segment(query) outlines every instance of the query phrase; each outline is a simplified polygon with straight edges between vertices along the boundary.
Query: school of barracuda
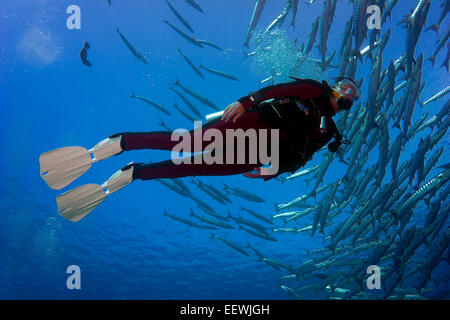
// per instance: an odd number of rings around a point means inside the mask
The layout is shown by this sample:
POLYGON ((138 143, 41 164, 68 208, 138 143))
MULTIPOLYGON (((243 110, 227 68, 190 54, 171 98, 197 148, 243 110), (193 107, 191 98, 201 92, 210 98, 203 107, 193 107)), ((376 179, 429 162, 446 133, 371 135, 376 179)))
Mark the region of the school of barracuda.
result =
MULTIPOLYGON (((297 47, 296 63, 285 70, 270 69, 271 74, 259 84, 273 83, 287 72, 303 76, 301 66, 306 62, 316 65, 323 73, 331 68, 338 69, 338 75, 355 78, 359 65, 370 66, 370 72, 356 80, 369 82, 368 90, 359 104, 339 115, 337 123, 340 132, 352 142, 335 154, 324 148, 320 154, 323 159, 319 165, 308 166, 293 174, 279 179, 280 184, 286 185, 297 179, 306 180, 312 187, 310 192, 277 204, 273 215, 263 214, 242 204, 241 210, 245 215, 217 213, 218 206, 194 196, 182 179, 158 179, 160 183, 182 196, 192 199, 206 215, 200 215, 191 210, 187 217, 164 212, 166 216, 192 227, 211 230, 211 238, 221 241, 232 249, 247 256, 254 253, 260 261, 280 272, 280 290, 285 290, 289 297, 299 299, 317 298, 340 299, 448 299, 450 295, 448 287, 449 272, 436 274, 435 270, 441 263, 448 271, 450 260, 449 248, 450 234, 448 227, 450 165, 442 156, 445 152, 445 139, 450 121, 450 101, 441 99, 450 91, 450 85, 444 85, 441 91, 425 100, 420 96, 424 85, 422 70, 428 59, 436 69, 445 67, 448 74, 450 25, 440 33, 440 26, 450 9, 450 1, 442 1, 440 18, 424 30, 432 0, 419 0, 411 9, 411 13, 398 23, 404 26, 405 52, 395 60, 383 62, 383 52, 390 43, 391 30, 368 29, 365 18, 368 6, 375 4, 381 8, 381 23, 386 22, 399 0, 353 0, 353 14, 346 24, 339 51, 328 49, 327 42, 338 0, 324 0, 322 13, 313 23, 306 41, 297 47), (220 229, 234 229, 233 221, 241 230, 255 237, 275 242, 278 233, 307 234, 324 241, 322 247, 299 256, 298 265, 288 264, 273 256, 266 255, 250 244, 243 245, 212 233, 220 229), (415 53, 421 34, 433 29, 440 37, 429 58, 426 53, 415 53), (382 290, 366 290, 367 268, 370 264, 380 266, 382 275, 382 290), (340 162, 345 163, 346 170, 337 181, 323 185, 324 175, 340 162), (401 162, 402 152, 408 144, 417 144, 417 150, 401 162), (438 54, 446 46, 447 55, 439 67, 436 62, 438 54), (313 58, 312 51, 316 43, 320 53, 319 58, 313 58), (378 148, 378 160, 368 155, 378 148), (413 113, 422 113, 416 122, 412 122, 413 113), (433 103, 433 108, 425 112, 424 106, 433 103), (366 40, 369 45, 361 47, 366 40)), ((249 49, 244 54, 244 59, 257 59, 271 50, 264 40, 279 34, 287 17, 292 13, 291 26, 295 28, 296 15, 307 13, 298 11, 299 1, 288 0, 270 25, 260 33, 254 33, 266 1, 256 0, 244 45, 249 49)), ((223 188, 203 182, 199 179, 191 179, 191 184, 225 207, 232 196, 246 201, 264 203, 264 197, 224 184, 223 188)), ((231 80, 240 81, 234 76, 222 71, 195 64, 179 50, 180 54, 198 76, 205 78, 200 69, 231 80)), ((197 39, 165 20, 169 27, 192 44, 223 50, 212 42, 197 39)), ((219 110, 215 103, 176 80, 173 85, 214 110, 219 110)), ((118 29, 118 33, 129 49, 142 63, 148 63, 118 29)), ((202 116, 194 105, 179 91, 172 87, 172 91, 181 98, 194 114, 202 116)), ((192 27, 170 3, 166 1, 178 20, 193 33, 192 27)), ((141 99, 167 114, 167 110, 153 101, 133 94, 133 98, 141 99)), ((194 116, 175 105, 176 109, 190 121, 194 120, 194 116)), ((195 9, 204 13, 199 4, 192 0, 186 2, 195 9)), ((315 1, 306 1, 305 11, 315 1)), ((160 126, 169 129, 161 119, 160 126)))

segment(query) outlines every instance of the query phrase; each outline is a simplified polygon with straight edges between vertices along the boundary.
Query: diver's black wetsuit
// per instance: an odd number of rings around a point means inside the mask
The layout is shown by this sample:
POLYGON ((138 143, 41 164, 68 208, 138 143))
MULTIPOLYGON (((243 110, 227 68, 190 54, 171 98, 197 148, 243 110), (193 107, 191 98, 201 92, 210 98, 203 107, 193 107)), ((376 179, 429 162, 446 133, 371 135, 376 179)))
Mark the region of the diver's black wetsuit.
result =
MULTIPOLYGON (((266 87, 239 99, 246 111, 235 123, 231 121, 214 120, 203 125, 202 135, 209 129, 214 128, 222 132, 225 138, 225 129, 257 129, 276 129, 280 130, 279 170, 276 176, 284 172, 294 172, 299 168, 305 165, 312 157, 314 153, 325 145, 334 137, 341 137, 332 118, 335 112, 330 102, 331 89, 325 81, 321 83, 313 80, 305 79, 266 87), (322 116, 325 120, 325 133, 320 127, 322 116), (269 102, 265 100, 274 99, 269 102)), ((249 172, 263 163, 254 164, 248 163, 248 155, 244 164, 208 164, 204 163, 198 164, 175 164, 170 160, 144 165, 136 166, 133 177, 144 180, 160 178, 173 178, 189 176, 208 176, 231 175, 249 172)), ((180 142, 171 140, 171 131, 154 131, 142 133, 118 133, 110 137, 122 135, 121 145, 124 150, 152 149, 171 150, 180 142)), ((203 149, 212 142, 203 142, 203 149)), ((250 148, 246 145, 246 155, 250 148)), ((270 140, 270 130, 267 136, 270 140)), ((194 130, 190 131, 192 137, 194 130)))

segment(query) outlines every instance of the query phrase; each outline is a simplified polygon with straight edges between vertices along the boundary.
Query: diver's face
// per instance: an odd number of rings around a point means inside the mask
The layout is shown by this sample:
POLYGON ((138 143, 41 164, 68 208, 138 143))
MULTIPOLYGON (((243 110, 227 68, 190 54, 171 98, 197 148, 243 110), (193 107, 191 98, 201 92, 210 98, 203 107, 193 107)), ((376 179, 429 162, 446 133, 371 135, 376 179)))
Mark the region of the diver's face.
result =
POLYGON ((354 99, 354 98, 356 91, 354 85, 347 83, 341 83, 338 90, 337 90, 340 96, 344 98, 350 99, 352 102, 354 99))

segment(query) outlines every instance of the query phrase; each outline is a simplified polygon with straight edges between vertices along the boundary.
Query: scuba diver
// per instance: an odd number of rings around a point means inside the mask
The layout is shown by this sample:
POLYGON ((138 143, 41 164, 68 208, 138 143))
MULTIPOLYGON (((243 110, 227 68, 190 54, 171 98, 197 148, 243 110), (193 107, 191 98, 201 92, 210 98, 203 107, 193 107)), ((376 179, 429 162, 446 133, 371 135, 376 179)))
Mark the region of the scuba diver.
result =
MULTIPOLYGON (((186 163, 176 164, 171 160, 147 164, 132 162, 119 170, 101 185, 89 184, 75 188, 57 197, 58 214, 72 221, 78 221, 100 204, 109 195, 124 187, 137 179, 145 180, 165 178, 176 178, 190 176, 214 176, 242 174, 247 177, 268 180, 285 172, 294 172, 311 160, 314 153, 326 145, 331 152, 337 152, 344 141, 332 117, 342 110, 350 109, 354 101, 360 98, 360 89, 353 79, 339 76, 332 88, 326 81, 319 82, 311 79, 301 79, 291 76, 295 81, 268 86, 241 98, 227 107, 223 112, 222 116, 208 122, 201 128, 202 137, 210 129, 217 129, 225 136, 226 129, 265 129, 269 131, 277 128, 279 134, 279 168, 276 174, 266 175, 261 167, 266 164, 259 161, 255 164, 248 161, 249 145, 245 145, 245 163, 186 163)), ((82 147, 66 147, 53 150, 42 154, 39 159, 41 176, 52 189, 60 190, 88 171, 92 164, 119 154, 125 151, 144 149, 172 150, 178 142, 171 139, 172 131, 154 131, 150 132, 125 132, 113 134, 89 150, 82 147)), ((190 149, 196 152, 205 150, 206 144, 203 140, 201 150, 190 149)), ((186 133, 193 137, 195 129, 186 133)))

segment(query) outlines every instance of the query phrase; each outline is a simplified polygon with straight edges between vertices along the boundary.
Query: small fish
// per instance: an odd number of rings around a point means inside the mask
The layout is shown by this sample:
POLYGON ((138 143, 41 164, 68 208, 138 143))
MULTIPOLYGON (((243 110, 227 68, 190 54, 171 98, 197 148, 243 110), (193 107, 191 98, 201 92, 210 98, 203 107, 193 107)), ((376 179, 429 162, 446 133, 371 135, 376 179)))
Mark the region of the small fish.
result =
POLYGON ((232 194, 236 196, 240 197, 249 201, 258 202, 265 202, 265 200, 259 196, 253 193, 248 192, 244 190, 239 189, 234 187, 229 187, 228 185, 224 184, 224 191, 228 194, 232 194))
POLYGON ((218 70, 213 69, 206 67, 201 64, 199 67, 205 70, 206 70, 211 73, 222 77, 225 78, 236 81, 240 81, 239 79, 232 75, 218 70))
POLYGON ((118 33, 122 40, 133 55, 137 58, 142 62, 146 64, 148 64, 146 58, 130 43, 120 31, 117 27, 116 29, 117 33, 118 33))
POLYGON ((227 239, 215 235, 212 232, 210 238, 216 239, 221 241, 233 249, 242 254, 246 256, 248 256, 248 253, 238 244, 227 239))
POLYGON ((178 106, 175 101, 174 103, 174 108, 180 112, 180 114, 181 114, 187 119, 191 122, 197 121, 197 119, 196 119, 192 116, 184 111, 179 107, 178 106))
POLYGON ((190 25, 187 21, 187 20, 183 18, 173 6, 166 0, 165 1, 171 10, 177 18, 187 29, 193 33, 194 33, 194 31, 190 25))
POLYGON ((269 224, 273 224, 273 223, 270 216, 270 218, 252 210, 241 206, 241 210, 244 211, 245 211, 257 218, 269 224))
POLYGON ((186 87, 181 84, 177 78, 176 80, 173 84, 181 88, 186 93, 190 95, 196 99, 203 104, 208 106, 217 111, 219 111, 219 108, 212 102, 207 98, 202 96, 201 95, 186 87))
POLYGON ((291 25, 295 30, 295 23, 298 7, 298 0, 290 0, 291 6, 290 4, 292 11, 292 20, 291 25))
POLYGON ((214 48, 220 51, 223 51, 222 48, 221 48, 217 45, 209 41, 198 39, 195 40, 198 42, 198 43, 206 45, 214 48))
POLYGON ((201 228, 211 230, 218 230, 218 228, 212 226, 199 224, 193 221, 177 216, 168 213, 166 212, 168 211, 164 210, 163 216, 167 216, 174 220, 178 221, 192 227, 201 228))
POLYGON ((438 42, 438 43, 431 57, 426 60, 431 60, 433 67, 437 56, 439 52, 445 45, 447 43, 450 36, 450 25, 449 25, 446 30, 444 34, 438 42))
POLYGON ((190 66, 194 71, 197 74, 203 79, 204 79, 204 77, 202 73, 200 71, 191 61, 187 56, 182 53, 180 49, 176 50, 180 53, 185 60, 190 66))
POLYGON ((161 118, 158 124, 160 126, 168 131, 172 131, 164 122, 161 118))
POLYGON ((169 89, 175 92, 184 102, 188 107, 194 113, 201 119, 202 117, 202 115, 196 107, 182 94, 173 88, 171 87, 169 87, 169 89))
POLYGON ((202 9, 199 4, 194 1, 196 0, 186 0, 187 5, 191 6, 192 7, 202 13, 204 13, 202 9))
POLYGON ((243 230, 250 234, 265 240, 273 241, 276 242, 277 240, 277 239, 266 233, 262 233, 258 231, 251 229, 245 227, 240 224, 237 225, 239 225, 239 229, 243 230))
POLYGON ((193 44, 203 48, 203 45, 196 40, 198 39, 196 39, 173 25, 167 20, 163 20, 163 22, 167 24, 181 36, 191 43, 193 43, 193 44))
POLYGON ((308 36, 308 39, 304 49, 302 52, 304 56, 308 56, 312 49, 315 41, 316 39, 317 33, 319 29, 319 24, 320 18, 319 15, 313 23, 310 32, 308 36))
POLYGON ((145 102, 151 105, 160 111, 161 111, 167 114, 167 115, 171 115, 171 113, 166 109, 165 109, 163 105, 160 105, 155 102, 148 99, 140 96, 136 96, 135 93, 133 93, 129 96, 132 98, 135 98, 145 102))
POLYGON ((218 220, 202 216, 200 216, 194 213, 194 212, 191 208, 190 211, 190 216, 192 216, 198 219, 202 222, 204 222, 213 225, 223 228, 230 229, 234 229, 234 227, 227 223, 220 220, 218 220))
POLYGON ((423 105, 425 105, 429 103, 433 102, 444 96, 448 93, 450 92, 450 85, 448 86, 437 93, 430 98, 423 102, 423 105))
POLYGON ((265 4, 266 0, 256 0, 256 3, 253 12, 251 20, 249 26, 247 34, 247 38, 244 44, 248 49, 249 46, 249 42, 252 35, 255 29, 262 12, 265 4))
POLYGON ((90 46, 88 42, 86 41, 84 41, 82 49, 80 51, 80 57, 83 64, 89 67, 91 67, 91 63, 88 61, 87 54, 87 50, 90 49, 90 46))

